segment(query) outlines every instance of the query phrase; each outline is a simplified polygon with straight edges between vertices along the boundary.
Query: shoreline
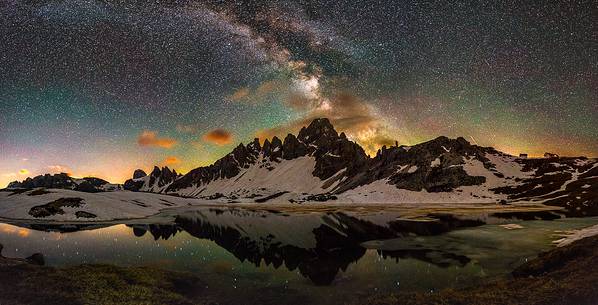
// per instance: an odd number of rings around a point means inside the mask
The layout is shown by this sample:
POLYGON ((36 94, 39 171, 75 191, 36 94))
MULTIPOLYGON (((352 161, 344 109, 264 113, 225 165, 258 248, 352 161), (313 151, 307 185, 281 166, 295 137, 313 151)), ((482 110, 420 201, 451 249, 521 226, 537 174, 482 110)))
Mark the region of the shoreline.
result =
POLYGON ((565 208, 556 206, 551 206, 533 202, 521 202, 509 204, 485 203, 451 203, 447 202, 425 203, 387 202, 373 203, 306 202, 302 203, 272 202, 257 203, 253 202, 235 203, 228 203, 160 194, 122 191, 116 192, 92 193, 84 193, 68 190, 50 189, 47 194, 36 196, 27 195, 7 196, 0 198, 0 222, 29 222, 55 224, 67 224, 71 223, 84 224, 105 224, 129 222, 152 218, 171 211, 206 207, 223 208, 236 208, 254 211, 270 211, 295 213, 334 212, 365 213, 373 213, 386 211, 403 213, 408 217, 416 218, 432 213, 442 213, 467 216, 477 214, 509 213, 530 212, 549 212, 560 213, 565 208), (31 208, 52 204, 62 198, 82 199, 81 207, 74 208, 68 207, 63 207, 61 213, 40 217, 31 216, 31 208), (80 218, 75 212, 91 213, 95 218, 80 218))

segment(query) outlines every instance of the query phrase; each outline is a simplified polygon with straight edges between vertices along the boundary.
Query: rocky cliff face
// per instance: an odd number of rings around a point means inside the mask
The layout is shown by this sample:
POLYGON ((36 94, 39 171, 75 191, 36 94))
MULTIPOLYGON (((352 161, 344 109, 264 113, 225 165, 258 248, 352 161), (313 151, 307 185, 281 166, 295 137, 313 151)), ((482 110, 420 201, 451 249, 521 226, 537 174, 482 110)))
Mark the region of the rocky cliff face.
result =
MULTIPOLYGON (((554 157, 538 159, 522 159, 499 152, 492 148, 473 145, 463 138, 452 139, 441 137, 413 146, 382 147, 373 158, 368 156, 360 146, 335 130, 329 120, 323 118, 315 120, 301 129, 297 135, 289 134, 282 140, 277 137, 265 140, 262 145, 257 138, 247 145, 240 144, 228 154, 211 165, 197 168, 184 175, 168 168, 155 167, 149 175, 138 169, 124 185, 125 190, 160 193, 228 202, 301 202, 324 201, 367 203, 481 203, 508 204, 512 202, 541 203, 564 207, 569 215, 598 215, 598 161, 594 159, 554 157)), ((10 184, 10 188, 66 188, 88 191, 106 190, 106 181, 92 178, 74 179, 65 174, 39 176, 10 184)))
POLYGON ((238 175, 243 169, 247 169, 252 166, 257 166, 271 170, 285 160, 294 160, 301 157, 313 157, 316 163, 314 169, 304 169, 311 171, 310 175, 326 180, 346 167, 346 173, 354 173, 366 166, 367 162, 367 156, 362 148, 357 144, 348 140, 344 134, 338 134, 331 124, 328 119, 316 119, 309 126, 302 129, 297 137, 289 133, 282 142, 277 136, 270 140, 266 139, 262 147, 257 139, 247 145, 239 144, 231 153, 207 167, 201 167, 193 170, 167 188, 166 192, 176 192, 182 189, 208 184, 215 180, 232 178, 238 175))
POLYGON ((369 184, 377 180, 386 179, 388 183, 398 188, 412 191, 443 192, 448 192, 462 186, 471 186, 480 185, 486 182, 486 178, 482 176, 470 175, 464 169, 465 161, 477 160, 489 171, 493 171, 494 165, 484 156, 489 153, 493 154, 498 152, 491 148, 486 148, 472 145, 463 138, 451 139, 444 137, 440 137, 433 140, 411 147, 402 146, 382 147, 373 159, 368 159, 367 165, 358 177, 349 180, 336 190, 339 193, 357 186, 369 184))
POLYGON ((532 201, 547 202, 553 205, 573 206, 571 213, 584 214, 598 214, 596 207, 589 210, 588 206, 596 206, 595 189, 598 185, 597 160, 578 158, 555 158, 522 160, 487 147, 472 145, 463 138, 452 139, 441 137, 413 146, 402 146, 382 147, 373 158, 368 156, 358 144, 349 140, 344 133, 338 133, 328 119, 321 118, 302 128, 297 135, 289 134, 282 140, 276 137, 264 141, 262 146, 257 138, 247 145, 240 144, 227 155, 209 166, 197 168, 181 177, 167 169, 155 169, 148 177, 137 171, 133 178, 125 183, 125 189, 165 193, 231 202, 265 202, 270 200, 300 202, 305 201, 376 202, 451 202, 506 203, 516 201, 532 201))
POLYGON ((398 188, 415 191, 442 192, 450 191, 461 186, 481 185, 486 181, 486 177, 469 175, 463 168, 466 156, 478 160, 491 170, 492 164, 483 155, 494 150, 471 145, 462 138, 454 140, 443 137, 412 147, 383 147, 374 158, 370 158, 359 145, 349 140, 344 133, 338 134, 328 119, 316 119, 308 126, 301 129, 298 135, 288 134, 283 141, 275 136, 271 141, 266 139, 262 147, 257 139, 247 146, 240 144, 228 155, 209 166, 196 169, 175 182, 166 189, 166 193, 177 192, 183 189, 208 185, 214 180, 225 179, 232 179, 251 166, 258 166, 272 170, 286 160, 294 160, 303 157, 313 158, 315 162, 314 168, 303 169, 322 181, 321 191, 336 194, 383 179, 387 180, 398 188))
POLYGON ((94 193, 104 191, 109 182, 99 178, 91 177, 79 178, 81 179, 70 177, 66 172, 52 175, 50 174, 40 175, 32 178, 28 178, 21 182, 17 181, 11 182, 7 187, 11 189, 22 189, 45 188, 72 189, 78 191, 94 193))
POLYGON ((161 192, 178 178, 179 178, 179 174, 175 170, 171 170, 167 167, 159 168, 155 166, 149 176, 141 169, 136 170, 133 175, 133 179, 129 179, 124 183, 123 187, 125 190, 134 191, 161 192))

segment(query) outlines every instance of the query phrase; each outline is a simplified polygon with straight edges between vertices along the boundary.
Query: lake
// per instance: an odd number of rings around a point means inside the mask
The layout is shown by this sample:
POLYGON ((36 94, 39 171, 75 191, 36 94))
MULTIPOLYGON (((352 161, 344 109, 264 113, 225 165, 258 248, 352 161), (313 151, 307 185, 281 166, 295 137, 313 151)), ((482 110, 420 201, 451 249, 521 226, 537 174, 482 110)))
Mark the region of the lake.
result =
POLYGON ((573 218, 549 220, 520 220, 552 217, 527 215, 510 219, 504 215, 475 215, 464 218, 443 214, 430 214, 425 217, 407 218, 398 211, 349 212, 345 211, 297 212, 221 207, 191 207, 169 210, 145 220, 125 221, 121 224, 80 224, 0 223, 0 243, 4 245, 3 255, 9 257, 25 257, 37 252, 44 253, 47 265, 60 266, 95 263, 115 264, 125 266, 152 266, 198 274, 208 284, 207 288, 225 304, 241 303, 245 300, 267 304, 341 303, 362 296, 414 290, 429 292, 448 287, 462 287, 507 274, 519 265, 554 246, 552 242, 566 231, 598 224, 598 218, 573 218))

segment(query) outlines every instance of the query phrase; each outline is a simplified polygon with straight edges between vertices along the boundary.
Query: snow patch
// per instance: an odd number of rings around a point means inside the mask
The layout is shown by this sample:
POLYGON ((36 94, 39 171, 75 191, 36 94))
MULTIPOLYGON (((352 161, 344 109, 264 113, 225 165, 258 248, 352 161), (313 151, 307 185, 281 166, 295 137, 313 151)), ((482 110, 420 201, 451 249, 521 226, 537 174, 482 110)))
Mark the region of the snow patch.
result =
POLYGON ((524 227, 518 224, 504 224, 499 226, 508 230, 520 229, 524 228, 524 227))
POLYGON ((594 225, 594 226, 589 227, 579 230, 570 231, 569 234, 565 237, 561 239, 557 240, 553 242, 558 246, 556 247, 562 247, 570 244, 574 242, 575 241, 588 237, 598 235, 598 225, 594 225))
POLYGON ((238 202, 253 202, 256 197, 260 197, 286 191, 289 193, 275 199, 280 202, 286 201, 292 197, 302 193, 317 194, 323 193, 333 188, 332 186, 325 189, 322 187, 325 182, 312 174, 315 168, 316 161, 314 157, 310 156, 299 157, 291 160, 283 160, 279 162, 272 162, 270 167, 263 166, 265 160, 261 155, 256 163, 247 168, 242 170, 235 177, 224 179, 218 179, 204 185, 199 185, 189 188, 177 191, 176 194, 186 196, 208 196, 219 193, 229 197, 234 196, 238 202))
POLYGON ((57 221, 99 221, 119 219, 141 218, 153 215, 165 208, 191 205, 205 203, 199 199, 183 198, 151 193, 123 191, 88 193, 64 189, 48 189, 50 193, 34 196, 28 196, 27 192, 22 194, 9 196, 11 192, 0 192, 0 217, 16 219, 35 219, 57 221), (84 203, 80 208, 63 208, 66 214, 59 214, 43 218, 35 218, 28 214, 29 210, 34 206, 43 205, 61 198, 82 198, 84 203), (96 215, 97 217, 92 219, 78 218, 74 215, 76 211, 85 211, 96 215))

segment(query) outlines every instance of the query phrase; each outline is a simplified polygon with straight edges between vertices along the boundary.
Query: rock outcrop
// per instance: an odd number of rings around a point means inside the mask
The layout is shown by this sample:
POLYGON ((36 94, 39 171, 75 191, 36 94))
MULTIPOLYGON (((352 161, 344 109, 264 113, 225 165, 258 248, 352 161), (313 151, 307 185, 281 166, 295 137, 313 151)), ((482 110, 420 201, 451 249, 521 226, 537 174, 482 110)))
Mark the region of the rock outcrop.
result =
POLYGON ((136 179, 141 178, 147 176, 147 174, 142 169, 138 169, 134 171, 133 178, 131 179, 136 179))
POLYGON ((41 175, 31 178, 27 178, 21 182, 15 181, 10 183, 7 188, 12 189, 22 189, 45 188, 68 189, 72 189, 77 191, 94 193, 95 192, 100 192, 104 191, 104 186, 110 183, 109 182, 100 178, 90 177, 81 178, 79 179, 70 177, 69 174, 62 173, 52 175, 50 174, 41 175))
POLYGON ((133 179, 126 180, 124 184, 123 189, 131 191, 137 191, 160 192, 166 187, 175 181, 180 175, 174 169, 172 170, 167 167, 158 168, 157 165, 148 176, 144 171, 139 169, 135 171, 133 175, 133 179))

